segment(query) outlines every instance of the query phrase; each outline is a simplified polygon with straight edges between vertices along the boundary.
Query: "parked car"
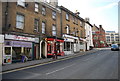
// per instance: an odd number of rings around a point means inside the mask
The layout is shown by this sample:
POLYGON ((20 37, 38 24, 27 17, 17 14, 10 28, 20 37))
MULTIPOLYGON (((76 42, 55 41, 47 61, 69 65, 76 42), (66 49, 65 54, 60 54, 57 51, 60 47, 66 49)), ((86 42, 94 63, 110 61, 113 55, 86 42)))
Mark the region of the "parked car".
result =
POLYGON ((111 50, 114 51, 119 51, 119 46, 116 44, 112 44, 111 46, 111 50))

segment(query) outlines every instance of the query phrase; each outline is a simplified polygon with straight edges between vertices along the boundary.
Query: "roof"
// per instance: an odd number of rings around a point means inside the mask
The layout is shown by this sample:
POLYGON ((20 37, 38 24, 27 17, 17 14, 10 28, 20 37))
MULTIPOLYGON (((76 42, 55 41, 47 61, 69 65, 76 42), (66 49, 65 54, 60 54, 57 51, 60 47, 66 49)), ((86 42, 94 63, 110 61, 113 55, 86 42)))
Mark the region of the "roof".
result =
POLYGON ((74 13, 68 9, 63 6, 59 6, 60 9, 65 11, 74 16, 83 21, 86 21, 78 15, 75 14, 77 13, 74 13))

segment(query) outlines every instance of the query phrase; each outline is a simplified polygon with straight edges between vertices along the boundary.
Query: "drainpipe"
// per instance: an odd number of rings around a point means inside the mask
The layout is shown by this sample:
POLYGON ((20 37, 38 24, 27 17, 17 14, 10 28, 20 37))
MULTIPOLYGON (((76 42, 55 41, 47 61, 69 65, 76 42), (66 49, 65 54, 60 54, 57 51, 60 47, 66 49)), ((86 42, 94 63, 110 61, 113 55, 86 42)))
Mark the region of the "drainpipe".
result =
POLYGON ((8 2, 7 0, 6 6, 5 17, 5 32, 7 29, 7 23, 8 13, 8 9, 9 5, 8 7, 8 2))
POLYGON ((63 34, 62 29, 62 9, 61 11, 61 15, 60 19, 61 25, 61 38, 63 34))

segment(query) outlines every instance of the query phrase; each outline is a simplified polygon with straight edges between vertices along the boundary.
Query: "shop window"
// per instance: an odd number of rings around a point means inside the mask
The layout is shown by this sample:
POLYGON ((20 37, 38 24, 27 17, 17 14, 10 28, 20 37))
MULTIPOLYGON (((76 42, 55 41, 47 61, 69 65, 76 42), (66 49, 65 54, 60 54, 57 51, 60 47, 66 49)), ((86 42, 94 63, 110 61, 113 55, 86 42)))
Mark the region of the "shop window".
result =
POLYGON ((25 47, 24 50, 24 52, 25 56, 26 56, 30 59, 32 59, 32 49, 30 48, 25 47))
POLYGON ((24 27, 24 18, 25 20, 24 15, 18 14, 17 14, 16 21, 16 28, 23 29, 24 27))
POLYGON ((21 47, 12 47, 12 59, 15 60, 20 60, 21 58, 21 47))
POLYGON ((70 42, 64 42, 64 51, 70 51, 70 42))
POLYGON ((48 53, 52 53, 52 48, 51 44, 48 44, 48 53))
POLYGON ((5 47, 5 55, 11 55, 11 47, 5 47))

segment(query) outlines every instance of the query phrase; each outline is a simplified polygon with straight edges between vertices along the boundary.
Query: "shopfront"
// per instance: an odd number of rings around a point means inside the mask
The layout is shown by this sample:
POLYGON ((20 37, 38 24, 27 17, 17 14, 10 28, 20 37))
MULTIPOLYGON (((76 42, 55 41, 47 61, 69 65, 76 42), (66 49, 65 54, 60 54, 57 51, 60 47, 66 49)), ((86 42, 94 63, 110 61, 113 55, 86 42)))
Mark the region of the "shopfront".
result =
POLYGON ((87 47, 87 44, 85 39, 81 38, 78 40, 80 40, 80 44, 79 48, 80 46, 80 51, 86 51, 87 47))
POLYGON ((78 37, 76 37, 64 34, 63 36, 64 40, 64 51, 66 55, 73 54, 76 52, 77 52, 81 51, 79 49, 79 41, 78 37))
POLYGON ((64 56, 63 45, 64 47, 64 40, 59 38, 54 38, 50 37, 52 38, 46 38, 47 44, 47 55, 48 57, 54 55, 52 54, 57 53, 57 55, 64 56))
POLYGON ((27 37, 23 36, 10 35, 6 34, 5 37, 4 47, 3 60, 3 64, 10 64, 16 62, 20 62, 21 60, 21 55, 25 55, 28 59, 29 60, 35 59, 34 58, 36 54, 35 53, 34 45, 35 47, 35 41, 36 43, 40 41, 39 40, 38 38, 27 37))

